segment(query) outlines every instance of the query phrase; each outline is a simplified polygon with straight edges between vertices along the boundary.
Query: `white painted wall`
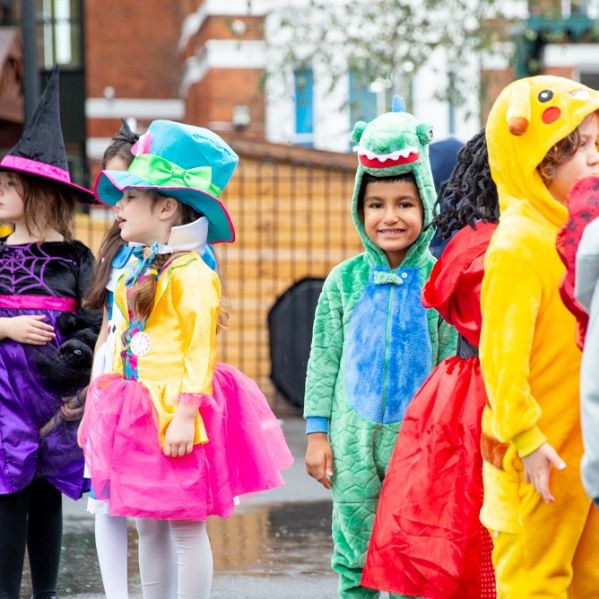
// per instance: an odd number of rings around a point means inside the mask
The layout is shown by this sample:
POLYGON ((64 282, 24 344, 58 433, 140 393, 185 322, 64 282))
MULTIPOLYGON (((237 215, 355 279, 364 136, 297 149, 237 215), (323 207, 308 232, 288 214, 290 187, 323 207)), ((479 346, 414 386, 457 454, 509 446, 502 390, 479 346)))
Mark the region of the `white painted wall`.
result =
POLYGON ((557 67, 575 67, 579 73, 595 73, 599 72, 599 44, 549 44, 544 48, 543 59, 545 64, 557 67))

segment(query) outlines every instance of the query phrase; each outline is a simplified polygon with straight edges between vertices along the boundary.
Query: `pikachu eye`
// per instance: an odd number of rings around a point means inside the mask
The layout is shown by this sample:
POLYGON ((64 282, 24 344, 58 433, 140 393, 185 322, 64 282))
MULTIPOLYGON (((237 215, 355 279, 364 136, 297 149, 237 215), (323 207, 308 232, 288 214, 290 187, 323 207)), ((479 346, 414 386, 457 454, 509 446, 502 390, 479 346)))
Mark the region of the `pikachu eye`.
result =
POLYGON ((538 100, 543 103, 550 101, 553 97, 553 92, 549 90, 542 90, 538 95, 538 100))

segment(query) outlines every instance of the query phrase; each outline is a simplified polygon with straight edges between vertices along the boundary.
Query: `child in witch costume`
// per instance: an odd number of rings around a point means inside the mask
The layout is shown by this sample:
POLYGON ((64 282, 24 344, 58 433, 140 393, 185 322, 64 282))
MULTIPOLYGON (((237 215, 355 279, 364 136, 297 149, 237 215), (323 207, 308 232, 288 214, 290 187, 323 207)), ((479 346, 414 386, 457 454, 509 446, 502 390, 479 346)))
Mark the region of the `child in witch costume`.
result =
POLYGON ((58 73, 54 71, 35 113, 18 143, 0 162, 0 220, 14 224, 14 232, 2 241, 0 249, 0 597, 18 599, 26 544, 28 549, 34 597, 41 599, 55 597, 62 531, 61 492, 76 500, 86 488, 83 476, 83 458, 75 440, 80 414, 66 407, 61 394, 44 386, 36 367, 35 352, 60 345, 62 338, 56 323, 60 314, 77 310, 87 288, 93 268, 93 257, 88 248, 72 239, 70 226, 75 200, 92 201, 92 193, 72 183, 69 174, 59 118, 58 73), (40 430, 61 410, 64 415, 52 430, 42 437, 40 430))
POLYGON ((444 322, 435 310, 426 310, 420 301, 421 290, 435 262, 428 248, 433 232, 430 226, 435 195, 427 149, 432 136, 431 128, 403 111, 403 102, 395 98, 392 112, 380 116, 369 124, 360 121, 353 127, 359 160, 352 202, 353 220, 365 248, 365 252, 335 267, 325 282, 317 307, 307 376, 304 412, 308 442, 306 461, 308 473, 333 492, 333 568, 339 575, 339 593, 341 597, 376 597, 379 593, 362 587, 360 580, 380 491, 390 457, 407 408, 415 393, 437 363, 455 351, 456 332, 444 322))
POLYGON ((477 350, 481 326, 480 293, 484 270, 484 255, 498 220, 498 197, 490 172, 484 131, 480 131, 460 152, 457 165, 441 192, 438 204, 442 209, 433 222, 439 239, 449 241, 423 289, 423 305, 434 309, 460 332, 457 356, 450 357, 437 366, 408 407, 383 486, 362 579, 363 586, 430 599, 475 599, 496 597, 491 554, 491 538, 479 521, 482 497, 481 417, 486 398, 477 350))
POLYGON ((591 598, 599 596, 599 572, 595 555, 599 540, 599 513, 594 509, 581 484, 579 467, 583 451, 580 425, 579 392, 580 353, 575 341, 576 320, 562 303, 558 289, 566 272, 556 249, 556 235, 567 219, 567 195, 576 180, 593 174, 599 164, 597 149, 599 93, 576 82, 559 77, 539 76, 516 81, 503 90, 491 109, 486 128, 490 167, 499 193, 500 221, 485 256, 485 273, 481 295, 482 317, 480 361, 489 401, 483 412, 482 439, 484 497, 481 520, 493 535, 493 560, 499 597, 591 598))
POLYGON ((255 383, 237 375, 232 366, 215 370, 215 346, 220 294, 219 276, 206 265, 195 250, 207 242, 234 241, 233 225, 219 196, 236 167, 237 157, 221 138, 205 129, 168 121, 155 121, 132 149, 135 157, 127 171, 102 171, 95 185, 98 199, 115 206, 123 239, 140 245, 134 248, 137 260, 117 283, 114 309, 120 312, 112 373, 101 375, 90 386, 80 436, 97 496, 108 501, 111 515, 135 517, 139 535, 140 570, 145 599, 179 596, 203 598, 211 591, 212 563, 205 522, 208 515, 230 516, 236 496, 282 485, 280 470, 293 462, 278 423, 255 383))

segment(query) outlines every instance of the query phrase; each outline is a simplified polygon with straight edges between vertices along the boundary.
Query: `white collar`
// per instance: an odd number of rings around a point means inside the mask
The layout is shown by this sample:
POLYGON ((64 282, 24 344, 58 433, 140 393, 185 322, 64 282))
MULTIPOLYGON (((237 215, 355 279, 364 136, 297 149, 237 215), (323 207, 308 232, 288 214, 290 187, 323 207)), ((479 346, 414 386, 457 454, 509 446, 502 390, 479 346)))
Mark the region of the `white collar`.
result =
POLYGON ((194 251, 201 256, 204 252, 207 243, 208 227, 208 219, 203 216, 198 219, 190 223, 173 227, 171 230, 167 244, 159 244, 158 249, 158 254, 168 254, 176 252, 194 251))

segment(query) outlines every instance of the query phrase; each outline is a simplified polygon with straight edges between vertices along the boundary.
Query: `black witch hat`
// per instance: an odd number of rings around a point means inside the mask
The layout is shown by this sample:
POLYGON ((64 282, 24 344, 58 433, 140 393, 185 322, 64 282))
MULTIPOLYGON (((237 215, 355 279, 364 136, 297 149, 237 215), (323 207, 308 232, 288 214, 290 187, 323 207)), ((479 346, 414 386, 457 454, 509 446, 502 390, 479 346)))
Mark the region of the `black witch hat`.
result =
POLYGON ((56 182, 74 191, 79 199, 86 202, 90 202, 94 200, 93 192, 72 182, 70 177, 60 119, 59 86, 59 69, 54 69, 34 114, 18 142, 0 162, 0 169, 15 171, 39 177, 56 182))

